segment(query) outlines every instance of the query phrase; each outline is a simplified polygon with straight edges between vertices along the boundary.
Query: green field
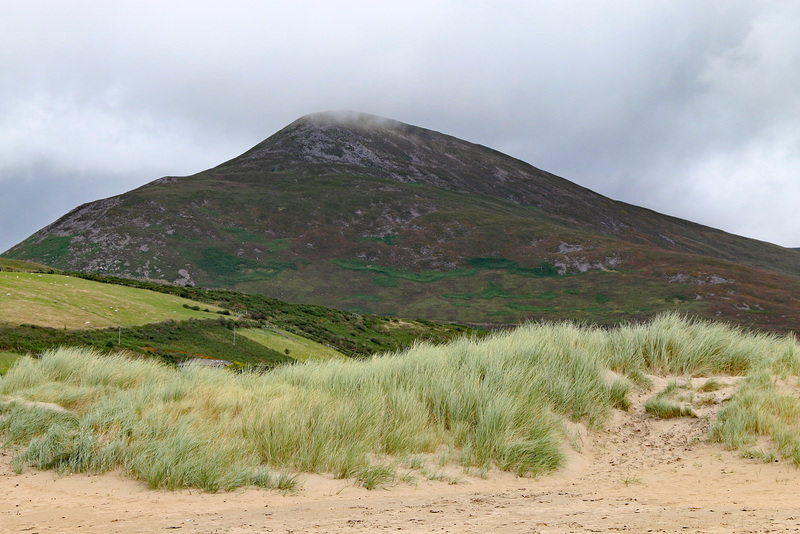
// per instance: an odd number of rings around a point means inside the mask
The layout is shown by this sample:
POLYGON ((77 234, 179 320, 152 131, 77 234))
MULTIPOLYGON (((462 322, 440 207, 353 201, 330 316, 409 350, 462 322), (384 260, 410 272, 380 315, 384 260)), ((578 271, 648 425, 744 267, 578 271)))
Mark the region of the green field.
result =
POLYGON ((347 356, 332 348, 274 327, 268 328, 256 328, 240 329, 239 333, 252 341, 264 345, 277 352, 286 354, 292 358, 300 361, 336 359, 347 359, 347 356))
POLYGON ((120 325, 131 326, 173 319, 180 320, 216 317, 217 306, 187 300, 176 296, 119 285, 100 283, 66 275, 13 272, 0 272, 0 324, 13 325, 29 324, 69 329, 101 328, 120 325), (199 311, 183 306, 199 306, 199 311))
POLYGON ((15 362, 24 356, 18 353, 10 352, 4 352, 0 351, 0 377, 7 372, 15 362))

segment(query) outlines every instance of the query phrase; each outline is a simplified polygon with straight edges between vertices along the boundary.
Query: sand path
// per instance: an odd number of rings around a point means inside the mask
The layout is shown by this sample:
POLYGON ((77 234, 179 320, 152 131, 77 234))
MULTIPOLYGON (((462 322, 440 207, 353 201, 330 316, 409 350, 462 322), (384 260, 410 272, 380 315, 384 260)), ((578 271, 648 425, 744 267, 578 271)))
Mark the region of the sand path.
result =
POLYGON ((487 480, 462 475, 459 467, 447 468, 460 479, 458 484, 424 480, 415 486, 401 485, 370 492, 345 481, 319 476, 305 476, 302 492, 291 495, 253 489, 215 494, 184 491, 176 493, 153 491, 118 474, 57 476, 51 472, 28 471, 16 476, 10 468, 10 452, 0 453, 0 533, 87 532, 120 533, 148 532, 253 533, 391 532, 538 533, 593 532, 681 532, 724 533, 800 532, 800 470, 786 462, 767 464, 743 459, 706 440, 707 420, 718 406, 711 406, 696 419, 655 420, 644 413, 640 396, 630 413, 615 413, 606 430, 583 437, 583 453, 574 455, 566 470, 534 481, 495 472, 487 480))

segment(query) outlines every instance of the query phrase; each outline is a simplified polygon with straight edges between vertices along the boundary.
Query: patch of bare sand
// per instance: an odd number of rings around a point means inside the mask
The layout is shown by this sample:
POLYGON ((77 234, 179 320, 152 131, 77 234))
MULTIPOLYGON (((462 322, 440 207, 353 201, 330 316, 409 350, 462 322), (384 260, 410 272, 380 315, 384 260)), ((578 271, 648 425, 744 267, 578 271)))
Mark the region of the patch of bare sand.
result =
MULTIPOLYGON (((10 452, 0 455, 0 533, 89 532, 128 533, 157 531, 237 534, 259 532, 298 533, 397 531, 401 532, 526 533, 604 532, 800 532, 800 471, 786 462, 766 464, 745 460, 706 440, 709 417, 720 405, 712 401, 694 418, 658 421, 646 415, 642 405, 649 394, 635 395, 633 408, 629 413, 615 412, 606 430, 582 437, 583 453, 573 455, 569 467, 554 475, 537 479, 524 479, 501 473, 492 474, 488 480, 463 475, 453 467, 448 470, 459 478, 459 484, 422 480, 417 486, 399 485, 386 490, 368 491, 343 481, 317 475, 304 477, 303 490, 294 496, 254 489, 215 494, 185 491, 172 493, 148 490, 144 485, 116 474, 56 476, 53 472, 28 471, 18 476, 10 470, 10 452)), ((711 395, 721 402, 733 392, 732 380, 711 395)))

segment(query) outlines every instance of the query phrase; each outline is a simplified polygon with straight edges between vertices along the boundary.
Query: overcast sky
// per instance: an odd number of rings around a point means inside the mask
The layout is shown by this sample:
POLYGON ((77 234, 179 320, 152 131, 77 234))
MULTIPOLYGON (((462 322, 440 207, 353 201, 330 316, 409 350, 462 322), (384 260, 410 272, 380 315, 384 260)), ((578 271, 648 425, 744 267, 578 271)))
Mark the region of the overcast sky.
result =
POLYGON ((190 175, 238 155, 304 114, 345 109, 377 114, 492 147, 610 197, 740 234, 787 246, 800 246, 800 1, 705 0, 334 1, 71 1, 0 0, 0 252, 10 247, 78 205, 127 191, 165 175, 190 175))

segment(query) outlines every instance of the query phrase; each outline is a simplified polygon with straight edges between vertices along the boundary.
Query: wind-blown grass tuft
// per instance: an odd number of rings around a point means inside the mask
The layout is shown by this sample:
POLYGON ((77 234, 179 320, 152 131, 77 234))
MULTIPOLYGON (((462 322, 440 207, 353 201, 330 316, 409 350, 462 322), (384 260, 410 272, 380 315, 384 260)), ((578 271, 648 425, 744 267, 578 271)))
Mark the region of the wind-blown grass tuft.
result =
POLYGON ((396 477, 395 469, 387 465, 371 465, 363 468, 355 473, 357 481, 364 487, 369 490, 377 488, 393 482, 396 477))
POLYGON ((645 404, 645 411, 650 414, 658 418, 665 419, 681 417, 695 417, 695 412, 690 406, 686 406, 658 395, 649 399, 645 404))

